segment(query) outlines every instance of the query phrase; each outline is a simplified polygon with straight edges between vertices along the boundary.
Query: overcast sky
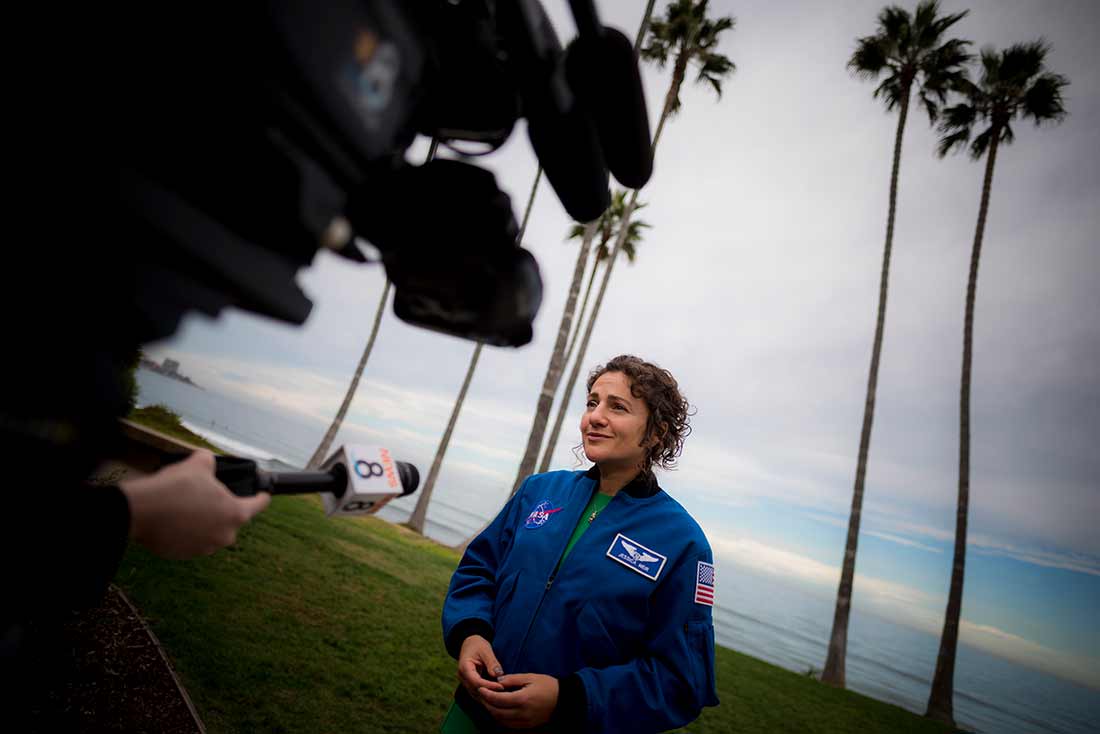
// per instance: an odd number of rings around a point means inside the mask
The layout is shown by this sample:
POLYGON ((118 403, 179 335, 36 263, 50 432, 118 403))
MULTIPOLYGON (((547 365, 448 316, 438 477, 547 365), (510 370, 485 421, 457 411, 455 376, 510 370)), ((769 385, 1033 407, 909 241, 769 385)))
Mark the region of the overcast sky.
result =
MULTIPOLYGON (((857 37, 873 33, 880 2, 712 3, 714 13, 737 16, 720 47, 738 66, 719 101, 708 87, 684 87, 682 112, 665 128, 642 218, 650 224, 634 266, 618 265, 586 361, 592 366, 619 353, 635 353, 671 370, 698 411, 678 471, 661 476, 661 484, 701 519, 720 560, 796 579, 826 595, 835 593, 850 500, 873 331, 896 120, 845 67, 857 37)), ((1100 447, 1100 164, 1100 6, 1090 2, 944 2, 944 12, 971 8, 956 35, 998 47, 1043 36, 1052 44, 1047 67, 1068 77, 1066 122, 1046 129, 1018 122, 1016 142, 999 152, 978 285, 973 373, 970 535, 963 640, 1100 686, 1100 447)), ((857 567, 856 602, 939 634, 949 577, 958 475, 958 395, 966 279, 983 169, 965 156, 934 157, 935 134, 915 109, 905 134, 886 329, 857 567)), ((198 383, 264 405, 318 437, 335 410, 363 346, 383 284, 381 272, 322 255, 299 279, 316 304, 306 327, 294 329, 236 312, 214 321, 196 319, 151 354, 178 357, 198 383)), ((490 510, 505 500, 524 446, 572 274, 577 245, 564 239, 571 223, 548 186, 541 186, 525 241, 541 266, 546 294, 531 344, 520 349, 485 349, 436 491, 490 510)), ((404 325, 388 313, 341 440, 383 441, 427 469, 474 345, 404 325)), ((537 166, 521 124, 503 149, 485 160, 520 214, 537 166)), ((584 385, 578 385, 553 467, 572 468, 584 385)), ((634 36, 644 3, 602 2, 605 21, 634 36)), ((644 69, 653 123, 668 83, 667 70, 644 69)), ((544 1, 563 39, 574 35, 566 2, 544 1)), ((294 445, 286 452, 301 462, 315 445, 294 445)))

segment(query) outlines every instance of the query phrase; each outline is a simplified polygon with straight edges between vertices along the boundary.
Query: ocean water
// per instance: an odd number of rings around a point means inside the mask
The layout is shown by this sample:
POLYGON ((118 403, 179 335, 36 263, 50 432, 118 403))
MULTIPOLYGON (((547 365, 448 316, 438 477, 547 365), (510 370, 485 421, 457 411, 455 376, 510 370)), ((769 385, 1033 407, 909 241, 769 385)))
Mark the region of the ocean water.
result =
MULTIPOLYGON (((1095 734, 1100 731, 1100 691, 1090 689, 961 644, 956 663, 954 707, 957 724, 974 732, 1016 734, 1095 734)), ((718 559, 720 579, 715 613, 717 643, 800 673, 822 668, 833 615, 833 600, 774 577, 754 574, 734 564, 724 564, 718 559)), ((288 414, 211 391, 201 390, 145 370, 138 370, 139 404, 163 403, 180 415, 187 427, 228 451, 260 460, 272 468, 301 467, 312 453, 325 428, 288 414)), ((851 615, 847 659, 847 684, 850 689, 922 714, 926 704, 938 647, 938 638, 856 609, 851 615)), ((439 487, 427 514, 426 535, 448 545, 458 544, 480 529, 505 498, 448 492, 439 487)), ((378 516, 394 522, 406 521, 415 503, 415 496, 391 502, 378 516)), ((423 477, 428 467, 419 467, 423 477)))

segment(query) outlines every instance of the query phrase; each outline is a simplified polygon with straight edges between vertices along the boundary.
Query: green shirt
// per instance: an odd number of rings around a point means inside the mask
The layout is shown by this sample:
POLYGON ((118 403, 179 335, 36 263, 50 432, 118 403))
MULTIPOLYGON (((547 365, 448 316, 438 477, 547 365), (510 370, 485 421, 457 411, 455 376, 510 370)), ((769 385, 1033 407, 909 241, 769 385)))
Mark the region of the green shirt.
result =
POLYGON ((558 569, 562 565, 576 543, 599 514, 613 498, 608 495, 599 492, 595 492, 586 507, 558 563, 558 569))
MULTIPOLYGON (((597 491, 593 494, 572 534, 555 570, 555 574, 570 553, 576 543, 603 509, 609 504, 613 497, 597 491)), ((475 724, 457 704, 453 702, 440 729, 441 734, 480 734, 475 724)))

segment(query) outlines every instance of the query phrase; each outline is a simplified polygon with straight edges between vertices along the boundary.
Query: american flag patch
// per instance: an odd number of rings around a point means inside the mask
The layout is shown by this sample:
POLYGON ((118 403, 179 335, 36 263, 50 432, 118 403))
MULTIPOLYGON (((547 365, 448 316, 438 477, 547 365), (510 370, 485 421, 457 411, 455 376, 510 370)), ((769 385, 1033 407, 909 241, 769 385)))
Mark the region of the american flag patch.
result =
POLYGON ((697 577, 694 598, 695 603, 709 606, 713 606, 714 602, 715 584, 715 579, 714 564, 699 561, 697 564, 697 577))

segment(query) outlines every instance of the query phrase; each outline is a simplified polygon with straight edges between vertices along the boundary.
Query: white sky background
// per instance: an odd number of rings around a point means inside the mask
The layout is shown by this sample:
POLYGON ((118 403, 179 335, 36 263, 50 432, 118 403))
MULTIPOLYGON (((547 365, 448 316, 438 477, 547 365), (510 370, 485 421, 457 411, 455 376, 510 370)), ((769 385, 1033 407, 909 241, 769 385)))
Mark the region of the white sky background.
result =
MULTIPOLYGON (((720 49, 738 64, 720 102, 707 87, 684 86, 682 112, 665 128, 641 218, 650 223, 635 265, 618 264, 586 362, 592 365, 627 351, 671 369, 698 412, 679 470, 661 483, 694 510, 707 512, 713 541, 731 542, 739 508, 766 499, 845 518, 849 506, 873 330, 896 117, 870 96, 875 84, 857 80, 844 68, 858 36, 870 34, 881 3, 712 3, 712 12, 738 18, 720 49)), ((1070 78, 1065 124, 1038 130, 1018 122, 1016 142, 999 152, 979 279, 972 398, 971 539, 989 550, 1062 568, 1076 564, 1091 584, 1100 570, 1100 256, 1097 204, 1100 199, 1099 9, 1092 3, 947 2, 945 12, 971 7, 971 15, 956 26, 958 35, 999 46, 1043 36, 1053 44, 1047 67, 1070 78)), ((912 108, 905 137, 885 339, 865 504, 868 528, 916 545, 951 542, 957 486, 958 391, 966 278, 983 168, 966 157, 934 158, 935 137, 921 111, 912 108)), ((317 305, 305 328, 292 329, 234 312, 212 323, 194 319, 173 341, 150 352, 177 355, 200 384, 249 396, 323 424, 334 412, 366 339, 382 285, 382 273, 322 255, 299 279, 317 305)), ((546 182, 542 183, 525 243, 539 261, 546 291, 532 344, 518 350, 485 349, 439 485, 504 500, 524 446, 572 274, 577 244, 563 241, 570 223, 546 182)), ((343 437, 386 438, 427 470, 474 345, 406 326, 388 314, 343 437)), ((503 150, 477 162, 493 169, 520 217, 536 167, 522 124, 503 150)), ((645 2, 601 2, 605 22, 634 35, 645 2)), ((767 540, 776 552, 801 553, 835 568, 843 548, 815 551, 811 540, 767 540)), ((554 459, 556 468, 570 468, 582 402, 580 388, 554 459)), ((669 76, 648 66, 644 72, 654 124, 669 76)), ((566 3, 544 0, 562 39, 574 34, 566 3)), ((935 560, 949 567, 950 551, 935 560)))

